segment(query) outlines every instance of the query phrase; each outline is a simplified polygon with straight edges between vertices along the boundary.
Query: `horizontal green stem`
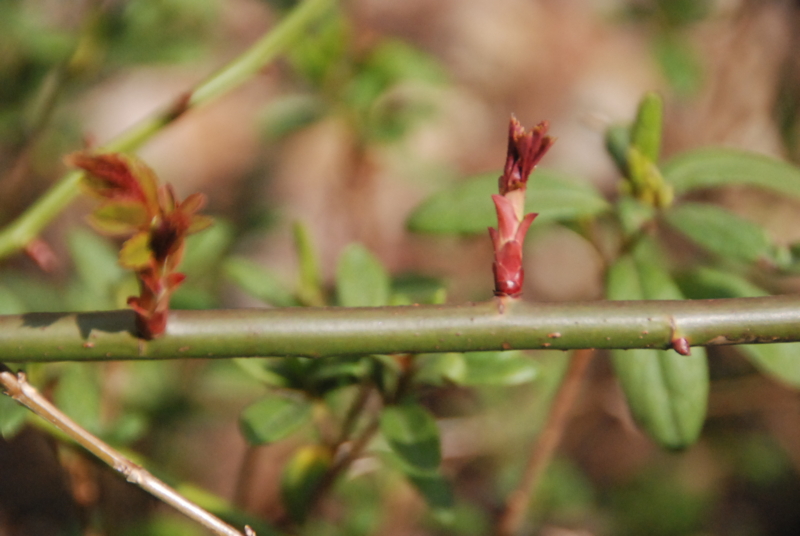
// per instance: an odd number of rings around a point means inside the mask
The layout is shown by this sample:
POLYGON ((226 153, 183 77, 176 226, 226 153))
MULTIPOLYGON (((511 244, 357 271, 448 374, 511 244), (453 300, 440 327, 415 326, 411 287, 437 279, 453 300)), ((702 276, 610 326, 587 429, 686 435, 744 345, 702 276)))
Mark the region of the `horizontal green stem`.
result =
POLYGON ((260 356, 324 356, 522 349, 633 348, 669 348, 676 337, 686 338, 691 346, 699 346, 800 341, 800 296, 785 296, 716 300, 657 301, 614 301, 567 303, 533 303, 506 299, 467 305, 408 306, 375 308, 301 308, 177 311, 171 312, 166 336, 148 342, 135 338, 136 323, 133 311, 81 313, 34 313, 17 316, 0 316, 0 359, 7 362, 249 357, 260 356))
MULTIPOLYGON (((133 151, 190 109, 206 104, 241 84, 256 74, 301 37, 309 24, 318 19, 334 4, 335 0, 304 0, 274 28, 245 52, 199 85, 180 96, 172 105, 149 116, 97 150, 101 152, 133 151)), ((82 172, 71 172, 66 175, 16 219, 0 231, 0 258, 8 256, 23 248, 40 233, 45 226, 80 193, 78 186, 82 176, 82 172)))

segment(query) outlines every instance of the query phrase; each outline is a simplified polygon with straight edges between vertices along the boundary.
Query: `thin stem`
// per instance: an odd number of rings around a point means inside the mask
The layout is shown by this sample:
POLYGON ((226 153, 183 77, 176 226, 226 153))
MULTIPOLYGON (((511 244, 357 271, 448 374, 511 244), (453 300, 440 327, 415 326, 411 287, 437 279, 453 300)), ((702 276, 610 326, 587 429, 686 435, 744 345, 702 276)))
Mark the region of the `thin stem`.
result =
POLYGON ((575 401, 579 395, 582 381, 589 363, 595 352, 594 350, 578 350, 572 356, 564 378, 554 399, 545 425, 532 449, 518 487, 509 495, 505 508, 500 517, 496 532, 496 536, 512 536, 519 532, 529 503, 542 474, 549 463, 562 437, 575 401))
POLYGON ((187 499, 143 468, 128 459, 98 438, 92 435, 39 394, 37 390, 27 382, 24 373, 14 374, 3 366, 0 370, 0 382, 7 394, 42 418, 49 422, 112 468, 124 476, 126 480, 140 487, 215 533, 222 536, 251 536, 255 533, 249 527, 245 528, 244 534, 187 499))
MULTIPOLYGON (((101 147, 99 151, 109 152, 132 151, 191 109, 208 103, 243 83, 257 73, 300 38, 309 25, 327 12, 336 0, 304 0, 274 28, 243 54, 193 89, 181 95, 168 107, 153 114, 101 147)), ((66 175, 27 209, 23 214, 0 231, 0 258, 6 257, 24 247, 39 234, 46 225, 78 195, 82 172, 71 172, 66 175)))
POLYGON ((670 348, 676 332, 692 346, 703 346, 800 341, 800 295, 787 295, 758 298, 711 300, 639 301, 608 301, 565 303, 533 303, 498 298, 478 304, 355 308, 301 308, 171 311, 165 336, 151 341, 137 339, 135 312, 129 310, 86 313, 35 313, 0 316, 0 354, 6 362, 89 361, 136 359, 216 358, 282 356, 325 356, 530 349, 597 349, 670 348))

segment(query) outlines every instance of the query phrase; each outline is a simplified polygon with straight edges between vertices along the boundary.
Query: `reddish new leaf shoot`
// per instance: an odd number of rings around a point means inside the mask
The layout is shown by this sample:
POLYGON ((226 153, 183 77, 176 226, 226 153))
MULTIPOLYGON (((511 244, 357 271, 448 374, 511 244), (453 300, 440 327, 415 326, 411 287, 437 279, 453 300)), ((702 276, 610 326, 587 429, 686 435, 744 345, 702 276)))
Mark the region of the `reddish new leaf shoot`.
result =
POLYGON ((498 218, 498 229, 490 228, 489 232, 494 246, 494 259, 493 269, 495 281, 495 296, 521 297, 524 278, 524 271, 522 265, 522 248, 525 235, 537 214, 524 214, 525 193, 529 176, 543 156, 554 142, 554 138, 546 135, 548 124, 545 120, 528 132, 512 115, 509 127, 509 139, 507 157, 503 174, 499 179, 499 195, 492 195, 498 218))
POLYGON ((206 203, 204 194, 192 194, 182 202, 177 200, 171 185, 159 185, 155 173, 142 161, 132 156, 114 153, 94 155, 86 152, 69 155, 66 160, 69 165, 83 169, 87 172, 85 184, 89 192, 103 200, 88 220, 100 233, 129 236, 120 250, 119 261, 122 266, 134 270, 139 281, 140 296, 128 298, 128 303, 137 314, 140 335, 147 340, 165 333, 170 297, 186 277, 176 271, 183 256, 186 236, 211 226, 211 218, 196 214, 206 203))

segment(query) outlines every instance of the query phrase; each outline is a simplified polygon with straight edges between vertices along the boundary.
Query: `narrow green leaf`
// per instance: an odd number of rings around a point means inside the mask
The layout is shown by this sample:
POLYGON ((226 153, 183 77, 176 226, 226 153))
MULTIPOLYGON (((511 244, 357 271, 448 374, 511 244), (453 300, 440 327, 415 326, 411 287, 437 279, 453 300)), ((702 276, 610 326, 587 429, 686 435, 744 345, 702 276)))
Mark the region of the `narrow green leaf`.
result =
POLYGON ((274 274, 266 270, 259 265, 243 257, 231 256, 224 261, 222 268, 224 276, 248 294, 264 302, 277 307, 285 307, 297 305, 297 302, 284 283, 274 274))
POLYGON ((474 386, 481 385, 517 385, 529 382, 536 378, 538 371, 536 362, 530 357, 519 351, 508 351, 504 352, 471 352, 464 354, 464 360, 466 367, 466 374, 461 384, 474 386))
POLYGON ((606 149, 614 161, 618 169, 623 176, 628 176, 628 168, 627 158, 631 140, 631 134, 629 126, 618 125, 612 125, 606 130, 605 137, 605 141, 606 149))
POLYGON ((695 189, 717 187, 738 184, 751 185, 800 198, 800 169, 786 162, 759 154, 724 148, 706 148, 682 153, 670 160, 661 168, 665 179, 673 185, 678 195, 695 189))
POLYGON ((346 247, 339 260, 336 277, 337 296, 339 305, 349 307, 359 307, 382 306, 389 304, 390 288, 390 282, 389 275, 378 259, 373 256, 363 245, 355 243, 346 247))
POLYGON ((656 93, 651 91, 646 93, 640 102, 636 119, 631 129, 631 145, 637 149, 643 156, 653 163, 658 163, 661 141, 663 106, 660 96, 656 93))
MULTIPOLYGON (((496 226, 496 212, 490 196, 497 193, 498 172, 485 174, 463 181, 431 196, 415 209, 407 221, 407 226, 411 231, 423 233, 478 234, 486 233, 489 226, 496 226)), ((572 180, 561 173, 537 168, 528 182, 525 211, 539 213, 536 223, 573 220, 598 214, 608 209, 609 205, 591 184, 572 180)))
POLYGON ((311 404, 305 399, 280 396, 268 396, 251 405, 244 410, 240 417, 240 428, 246 440, 252 445, 257 445, 276 442, 289 436, 311 420, 311 404))
MULTIPOLYGON (((705 416, 709 384, 705 352, 703 348, 694 347, 690 356, 683 356, 671 350, 667 351, 643 349, 611 352, 615 371, 636 420, 652 437, 662 445, 671 448, 683 448, 694 442, 699 435, 705 416)), ((658 261, 659 256, 653 244, 644 241, 631 255, 622 256, 609 270, 607 292, 610 300, 662 299, 681 299, 680 291, 658 261)))
POLYGON ((316 490, 324 478, 332 462, 332 457, 328 449, 319 445, 309 445, 300 448, 284 468, 281 483, 281 492, 285 507, 291 517, 295 522, 300 523, 304 521, 316 495, 316 490))
POLYGON ((400 459, 412 468, 427 471, 437 469, 441 461, 441 455, 439 431, 434 418, 428 411, 418 404, 403 404, 385 408, 381 413, 380 420, 380 430, 393 452, 398 455, 400 459))
POLYGON ((669 224, 680 231, 701 247, 719 256, 752 263, 770 257, 773 249, 765 230, 758 225, 718 206, 700 203, 684 203, 668 211, 665 216, 669 224))
POLYGON ((303 304, 311 306, 316 306, 325 305, 322 288, 322 277, 320 273, 318 259, 307 227, 300 222, 295 222, 293 226, 293 236, 299 264, 300 272, 300 279, 298 287, 298 297, 303 304))

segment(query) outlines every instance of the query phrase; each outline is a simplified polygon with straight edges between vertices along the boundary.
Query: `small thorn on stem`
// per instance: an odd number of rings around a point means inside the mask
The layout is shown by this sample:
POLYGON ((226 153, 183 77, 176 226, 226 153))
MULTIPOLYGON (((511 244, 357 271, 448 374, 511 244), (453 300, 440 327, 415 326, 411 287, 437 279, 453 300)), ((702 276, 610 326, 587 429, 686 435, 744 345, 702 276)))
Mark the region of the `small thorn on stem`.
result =
POLYGON ((691 351, 690 346, 688 340, 684 337, 672 338, 671 344, 674 350, 681 355, 687 356, 691 355, 691 351))

